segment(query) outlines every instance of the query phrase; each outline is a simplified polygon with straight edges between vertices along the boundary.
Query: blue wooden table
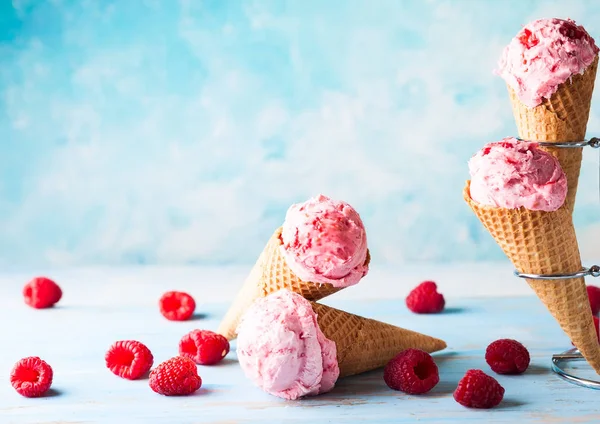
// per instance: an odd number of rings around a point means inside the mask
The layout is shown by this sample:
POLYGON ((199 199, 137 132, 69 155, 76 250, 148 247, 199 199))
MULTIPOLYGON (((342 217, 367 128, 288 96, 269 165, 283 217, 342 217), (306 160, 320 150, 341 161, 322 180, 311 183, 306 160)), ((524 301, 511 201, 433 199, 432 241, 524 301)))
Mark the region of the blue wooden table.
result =
MULTIPOLYGON (((236 361, 235 344, 226 359, 217 366, 198 368, 204 384, 195 395, 188 397, 164 397, 151 392, 147 380, 129 381, 117 378, 104 367, 104 353, 113 342, 120 339, 139 339, 152 350, 157 363, 176 355, 179 338, 193 328, 215 329, 228 303, 209 293, 220 288, 200 271, 193 276, 166 272, 158 278, 136 278, 134 273, 123 275, 116 272, 85 278, 66 273, 60 282, 65 294, 58 308, 36 311, 22 304, 20 291, 27 273, 0 276, 0 423, 172 423, 327 422, 366 421, 378 423, 424 422, 429 423, 487 422, 492 423, 595 423, 600 421, 600 392, 577 387, 563 381, 549 370, 550 356, 571 347, 568 340, 535 296, 473 298, 447 294, 447 312, 437 315, 414 315, 406 309, 403 298, 359 300, 350 296, 334 295, 323 303, 442 338, 448 342, 448 349, 434 355, 440 370, 440 382, 429 395, 411 396, 390 390, 383 382, 381 370, 340 380, 331 394, 295 401, 287 401, 268 395, 252 385, 244 376, 236 361), (489 411, 467 409, 455 402, 452 393, 463 374, 470 368, 479 368, 496 377, 507 391, 501 406, 489 411), (22 398, 12 388, 8 380, 11 367, 20 357, 38 355, 52 365, 55 374, 53 389, 48 397, 37 399, 22 398), (529 348, 532 360, 529 370, 522 376, 496 376, 484 361, 484 350, 489 342, 504 337, 517 338, 529 348), (190 290, 198 302, 198 314, 189 322, 169 322, 158 313, 157 300, 163 292, 172 289, 190 290)), ((224 283, 230 294, 239 283, 238 276, 224 283)))

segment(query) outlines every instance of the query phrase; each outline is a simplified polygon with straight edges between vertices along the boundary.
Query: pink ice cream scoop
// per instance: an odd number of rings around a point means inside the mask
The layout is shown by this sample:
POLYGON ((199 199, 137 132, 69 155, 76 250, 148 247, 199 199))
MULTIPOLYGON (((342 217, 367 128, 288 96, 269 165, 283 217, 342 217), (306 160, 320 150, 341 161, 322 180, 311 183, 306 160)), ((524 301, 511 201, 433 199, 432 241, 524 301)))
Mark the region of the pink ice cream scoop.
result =
POLYGON ((290 269, 302 280, 318 283, 328 283, 336 287, 347 287, 357 283, 368 273, 367 254, 367 240, 365 228, 359 215, 354 208, 342 201, 335 201, 322 194, 303 203, 293 205, 288 209, 282 229, 282 253, 290 269))
POLYGON ((317 316, 311 307, 311 303, 298 294, 283 289, 258 300, 248 309, 238 327, 237 354, 242 369, 247 377, 268 393, 286 399, 293 400, 303 396, 315 395, 329 391, 334 387, 339 375, 335 343, 325 338, 317 323, 317 316))
POLYGON ((584 73, 585 69, 593 62, 599 51, 593 39, 582 26, 578 26, 573 20, 553 19, 540 19, 527 24, 505 48, 499 63, 499 69, 496 71, 517 94, 522 103, 530 107, 534 107, 540 104, 544 98, 549 99, 557 90, 559 85, 565 82, 574 75, 584 73))
POLYGON ((506 138, 501 141, 488 144, 469 160, 469 168, 471 177, 470 190, 471 198, 481 204, 510 209, 524 207, 530 210, 553 211, 559 209, 564 203, 567 192, 567 179, 557 159, 550 154, 538 148, 535 143, 523 142, 513 138, 506 138))

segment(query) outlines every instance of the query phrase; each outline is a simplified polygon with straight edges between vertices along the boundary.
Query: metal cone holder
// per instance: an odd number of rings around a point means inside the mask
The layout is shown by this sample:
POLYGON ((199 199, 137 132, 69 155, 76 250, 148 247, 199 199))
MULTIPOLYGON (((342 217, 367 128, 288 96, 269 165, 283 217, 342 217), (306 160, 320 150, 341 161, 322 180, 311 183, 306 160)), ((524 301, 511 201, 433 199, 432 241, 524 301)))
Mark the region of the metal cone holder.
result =
MULTIPOLYGON (((573 348, 559 354, 552 355, 551 367, 553 372, 563 379, 570 383, 590 389, 600 390, 600 377, 593 373, 596 379, 582 377, 581 372, 590 374, 590 371, 570 364, 585 361, 585 359, 577 349, 573 348)), ((578 272, 569 274, 553 274, 549 275, 521 273, 517 271, 514 272, 517 277, 535 280, 562 280, 589 276, 594 277, 600 277, 600 266, 594 265, 578 272)), ((589 140, 570 142, 535 142, 544 147, 573 148, 579 148, 588 146, 594 148, 600 148, 600 138, 593 137, 589 140)))
POLYGON ((589 140, 578 141, 560 142, 545 142, 529 140, 525 140, 517 138, 518 140, 523 141, 533 142, 539 145, 544 147, 567 148, 580 148, 588 146, 594 148, 600 148, 600 138, 593 137, 589 140))

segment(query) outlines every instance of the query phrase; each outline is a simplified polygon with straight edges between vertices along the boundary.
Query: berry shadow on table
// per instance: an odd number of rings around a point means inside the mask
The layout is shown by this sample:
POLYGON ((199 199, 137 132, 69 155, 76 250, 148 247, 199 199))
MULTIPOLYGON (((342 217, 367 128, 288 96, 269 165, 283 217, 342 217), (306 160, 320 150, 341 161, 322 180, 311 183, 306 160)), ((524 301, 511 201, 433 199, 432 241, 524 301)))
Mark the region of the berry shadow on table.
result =
POLYGON ((205 313, 195 313, 186 321, 196 321, 208 319, 210 316, 209 314, 205 313))
POLYGON ((454 314, 459 314, 469 312, 469 309, 464 307, 447 307, 449 308, 444 308, 444 310, 439 314, 443 315, 454 314))
POLYGON ((56 397, 60 396, 64 394, 63 391, 58 390, 54 388, 51 388, 41 397, 45 398, 49 398, 56 397))

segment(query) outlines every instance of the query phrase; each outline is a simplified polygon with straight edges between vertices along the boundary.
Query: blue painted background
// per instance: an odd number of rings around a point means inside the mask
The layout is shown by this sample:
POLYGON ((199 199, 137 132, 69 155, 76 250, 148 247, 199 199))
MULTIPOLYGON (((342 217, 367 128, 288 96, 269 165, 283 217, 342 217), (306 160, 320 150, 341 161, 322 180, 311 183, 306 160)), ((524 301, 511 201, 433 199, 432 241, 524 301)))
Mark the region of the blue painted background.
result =
MULTIPOLYGON (((541 17, 573 17, 600 40, 600 4, 593 1, 460 1, 340 0, 320 1, 130 0, 124 1, 0 0, 0 265, 29 264, 65 265, 151 263, 252 263, 272 230, 281 223, 288 205, 320 192, 353 203, 366 222, 374 263, 393 264, 416 260, 498 260, 504 256, 463 202, 460 194, 467 175, 466 161, 483 143, 516 133, 504 82, 492 73, 503 47, 525 22, 541 17)), ((587 151, 575 217, 585 256, 600 256, 600 232, 597 155, 587 151)), ((600 105, 596 94, 588 134, 600 134, 600 105)))

